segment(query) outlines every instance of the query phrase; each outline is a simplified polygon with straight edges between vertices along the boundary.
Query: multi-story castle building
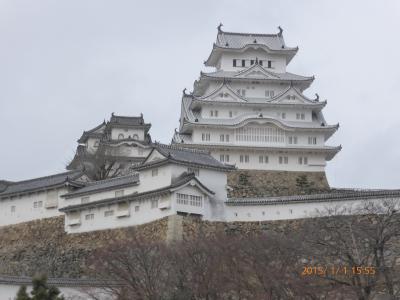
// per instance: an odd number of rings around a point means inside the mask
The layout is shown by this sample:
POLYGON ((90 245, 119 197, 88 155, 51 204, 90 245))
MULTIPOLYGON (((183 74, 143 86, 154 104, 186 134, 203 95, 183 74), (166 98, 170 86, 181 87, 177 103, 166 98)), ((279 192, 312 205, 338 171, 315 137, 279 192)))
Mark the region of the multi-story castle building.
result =
POLYGON ((188 95, 184 89, 182 100, 179 132, 175 132, 172 142, 189 147, 208 149, 214 157, 222 162, 234 164, 240 169, 278 170, 293 171, 324 171, 326 162, 331 160, 342 148, 324 145, 337 129, 339 125, 329 125, 324 118, 322 111, 327 102, 319 100, 319 96, 312 100, 302 93, 313 83, 314 77, 306 77, 287 72, 287 66, 299 49, 286 46, 280 26, 278 34, 258 34, 225 32, 221 29, 222 23, 218 28, 216 41, 204 66, 216 68, 214 72, 205 73, 201 72, 200 77, 194 84, 193 92, 188 95))
POLYGON ((151 138, 149 131, 151 127, 150 123, 145 122, 142 114, 138 117, 132 116, 118 116, 113 114, 108 122, 105 121, 92 129, 84 132, 78 140, 78 146, 74 157, 67 167, 68 170, 84 169, 94 174, 94 180, 103 179, 109 177, 113 177, 124 174, 129 167, 133 164, 142 162, 150 152, 151 148, 151 138))

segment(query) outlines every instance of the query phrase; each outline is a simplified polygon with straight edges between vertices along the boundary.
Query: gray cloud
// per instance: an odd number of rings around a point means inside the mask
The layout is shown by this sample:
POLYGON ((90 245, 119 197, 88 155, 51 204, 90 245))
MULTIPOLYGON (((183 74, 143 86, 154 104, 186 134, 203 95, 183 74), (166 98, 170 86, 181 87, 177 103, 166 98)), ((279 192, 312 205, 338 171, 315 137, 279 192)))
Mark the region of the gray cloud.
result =
POLYGON ((276 32, 278 24, 283 26, 287 45, 300 47, 300 51, 288 67, 291 72, 307 75, 316 74, 316 80, 306 94, 311 96, 316 92, 329 101, 324 114, 330 123, 340 122, 341 128, 329 143, 343 145, 343 150, 327 167, 329 182, 335 186, 393 188, 398 186, 398 175, 400 171, 398 130, 400 126, 398 114, 400 107, 397 89, 400 82, 398 52, 400 40, 397 30, 400 25, 400 2, 394 1, 154 1, 33 1, 0 1, 0 118, 2 133, 0 152, 0 178, 18 180, 60 171, 73 155, 77 139, 84 130, 93 127, 114 112, 126 115, 137 115, 143 112, 146 120, 154 124, 151 130, 152 138, 169 143, 174 128, 178 126, 181 90, 185 87, 191 89, 193 82, 204 68, 202 63, 207 57, 214 41, 218 23, 223 22, 227 31, 276 32))

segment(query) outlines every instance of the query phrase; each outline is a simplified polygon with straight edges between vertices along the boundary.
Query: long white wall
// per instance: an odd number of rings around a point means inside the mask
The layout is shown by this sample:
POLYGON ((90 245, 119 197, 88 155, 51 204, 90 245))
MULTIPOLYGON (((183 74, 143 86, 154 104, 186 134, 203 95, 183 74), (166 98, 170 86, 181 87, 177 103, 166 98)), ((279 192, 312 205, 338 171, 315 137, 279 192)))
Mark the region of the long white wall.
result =
POLYGON ((302 153, 290 153, 283 151, 267 151, 250 149, 248 150, 231 150, 227 151, 215 150, 211 150, 211 155, 220 161, 224 156, 224 163, 233 164, 240 169, 259 170, 268 170, 291 171, 316 172, 323 172, 326 165, 325 156, 322 154, 312 154, 305 151, 302 153), (263 162, 260 162, 260 156, 263 156, 263 162), (226 161, 228 155, 230 161, 226 161), (300 157, 302 162, 300 165, 299 161, 300 157), (246 161, 246 156, 248 156, 248 161, 246 161), (266 157, 268 157, 268 162, 266 162, 266 157), (307 158, 307 163, 305 163, 305 158, 307 158))
POLYGON ((3 199, 0 199, 0 226, 10 225, 34 220, 58 216, 63 214, 57 209, 63 205, 63 200, 60 196, 67 193, 69 189, 65 187, 46 191, 40 191, 27 194, 23 194, 19 196, 14 196, 3 199))
POLYGON ((226 221, 230 222, 239 221, 262 221, 285 220, 305 218, 320 217, 328 215, 328 210, 336 209, 340 215, 340 213, 347 214, 350 212, 353 214, 367 202, 380 203, 383 199, 372 199, 367 201, 363 200, 343 201, 300 203, 279 204, 273 205, 253 205, 231 206, 226 206, 225 216, 226 214, 226 221), (345 207, 348 211, 343 211, 345 207))
POLYGON ((77 213, 66 213, 65 231, 69 233, 76 233, 132 226, 143 224, 157 220, 175 213, 171 208, 171 196, 163 196, 128 202, 130 203, 121 210, 118 204, 113 204, 82 210, 77 213), (166 208, 159 208, 160 203, 166 206, 166 208))

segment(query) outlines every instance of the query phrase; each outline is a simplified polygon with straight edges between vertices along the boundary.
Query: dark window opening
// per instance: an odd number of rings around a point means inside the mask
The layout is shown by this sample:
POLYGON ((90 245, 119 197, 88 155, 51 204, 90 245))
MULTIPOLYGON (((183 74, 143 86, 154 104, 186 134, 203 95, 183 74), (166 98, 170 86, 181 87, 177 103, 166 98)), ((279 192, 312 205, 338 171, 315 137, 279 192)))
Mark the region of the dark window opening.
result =
POLYGON ((254 65, 254 60, 251 60, 250 63, 252 65, 254 65))
POLYGON ((245 60, 242 60, 242 67, 245 67, 245 60))
POLYGON ((268 60, 268 68, 272 68, 272 61, 268 60))
POLYGON ((236 67, 236 59, 233 59, 233 67, 236 67))

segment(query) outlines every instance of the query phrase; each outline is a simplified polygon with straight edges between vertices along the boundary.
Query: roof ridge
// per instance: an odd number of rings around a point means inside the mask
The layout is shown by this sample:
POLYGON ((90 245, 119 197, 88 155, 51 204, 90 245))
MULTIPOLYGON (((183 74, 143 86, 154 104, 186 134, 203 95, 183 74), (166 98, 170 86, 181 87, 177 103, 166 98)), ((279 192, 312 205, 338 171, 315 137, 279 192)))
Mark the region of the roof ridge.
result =
POLYGON ((234 32, 224 31, 220 30, 222 31, 218 32, 218 35, 228 34, 229 35, 239 35, 254 36, 258 36, 275 37, 280 37, 279 34, 280 33, 258 33, 240 32, 234 32))
POLYGON ((155 145, 161 147, 161 148, 165 148, 175 150, 180 150, 194 153, 205 154, 209 154, 209 151, 205 150, 197 149, 188 148, 180 146, 164 144, 159 143, 155 143, 155 145))
POLYGON ((35 178, 18 181, 14 181, 9 185, 13 185, 16 184, 29 182, 39 180, 46 179, 58 176, 70 174, 75 173, 82 173, 82 171, 78 170, 70 170, 72 171, 67 171, 51 175, 44 176, 35 178))
POLYGON ((136 177, 140 174, 137 172, 133 173, 132 173, 125 175, 109 178, 104 179, 95 181, 91 181, 86 183, 86 186, 91 186, 99 184, 106 182, 117 181, 115 180, 123 179, 129 177, 136 177))

